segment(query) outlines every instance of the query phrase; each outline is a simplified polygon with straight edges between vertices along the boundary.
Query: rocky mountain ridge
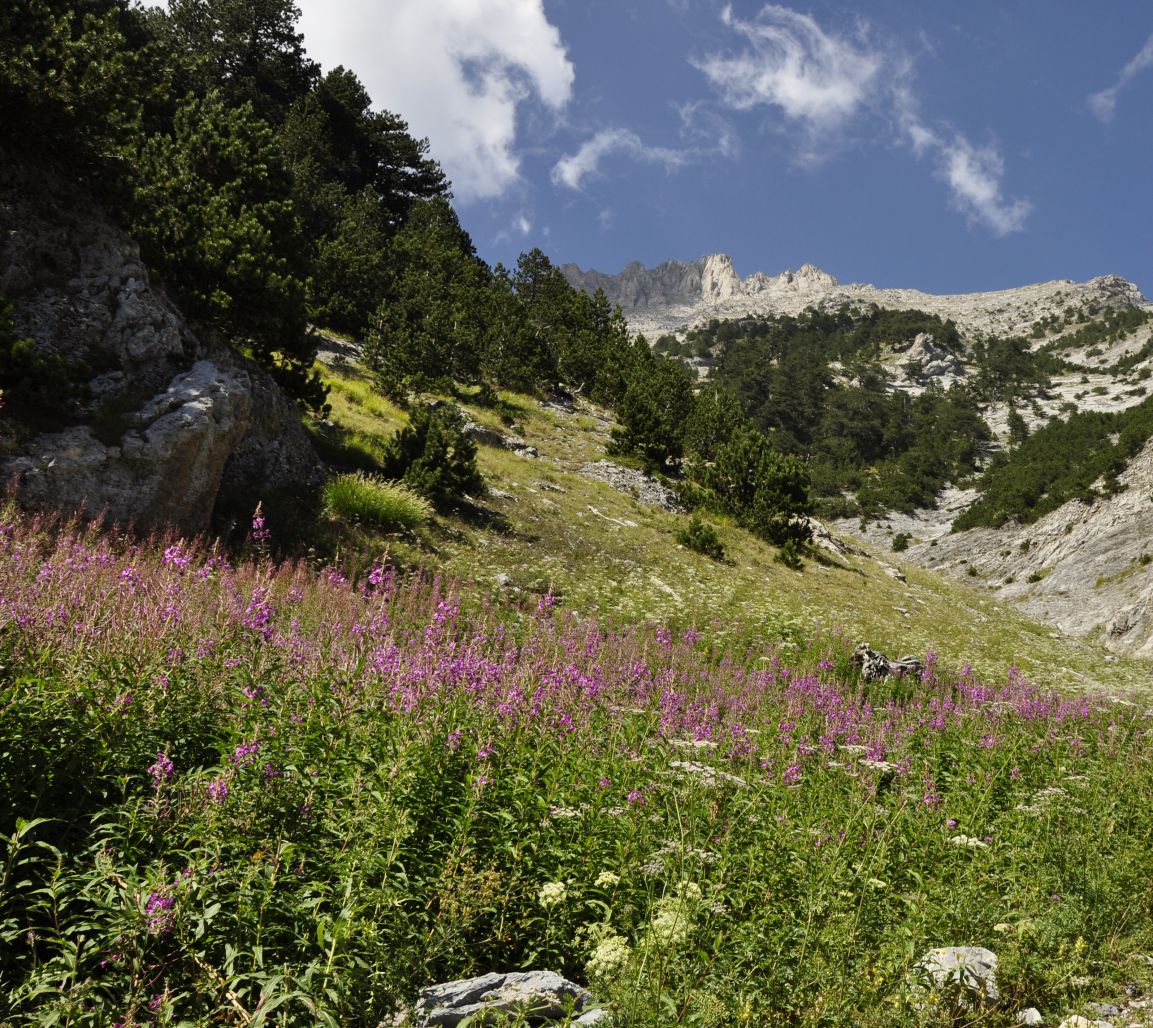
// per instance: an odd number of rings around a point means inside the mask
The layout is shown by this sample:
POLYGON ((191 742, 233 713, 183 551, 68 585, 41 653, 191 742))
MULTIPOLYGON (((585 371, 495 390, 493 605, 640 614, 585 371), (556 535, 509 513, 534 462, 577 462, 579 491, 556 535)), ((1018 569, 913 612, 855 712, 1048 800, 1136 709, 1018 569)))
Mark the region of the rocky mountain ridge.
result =
POLYGON ((728 319, 757 315, 797 314, 809 307, 836 307, 844 303, 861 306, 872 304, 889 308, 916 308, 954 321, 964 333, 987 333, 1004 336, 1027 333, 1035 321, 1089 304, 1100 309, 1151 306, 1134 284, 1116 275, 1103 275, 1082 283, 1059 280, 997 291, 939 296, 914 289, 882 288, 867 284, 840 284, 835 277, 810 263, 771 277, 758 271, 742 279, 728 254, 711 254, 691 262, 672 260, 650 269, 635 261, 615 276, 592 270, 584 271, 572 263, 559 267, 572 286, 592 293, 601 287, 612 304, 619 304, 633 331, 653 339, 664 333, 682 331, 711 318, 728 319))

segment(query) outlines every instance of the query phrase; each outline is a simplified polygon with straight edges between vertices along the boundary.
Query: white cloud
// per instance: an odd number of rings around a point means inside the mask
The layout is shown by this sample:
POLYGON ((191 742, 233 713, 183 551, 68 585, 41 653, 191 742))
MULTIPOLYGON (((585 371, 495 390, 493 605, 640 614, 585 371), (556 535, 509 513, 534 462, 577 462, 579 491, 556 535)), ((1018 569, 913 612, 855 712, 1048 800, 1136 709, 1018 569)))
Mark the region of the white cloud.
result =
POLYGON ((1139 53, 1126 64, 1119 74, 1116 83, 1111 87, 1088 96, 1089 107, 1096 117, 1103 123, 1111 121, 1115 114, 1117 101, 1120 92, 1129 84, 1132 79, 1143 71, 1153 66, 1153 36, 1150 36, 1139 53))
POLYGON ((530 235, 534 226, 527 212, 522 211, 514 216, 508 227, 499 231, 494 238, 494 244, 509 243, 516 237, 524 238, 530 235))
POLYGON ((519 181, 518 118, 533 98, 558 114, 570 100, 575 73, 557 28, 548 22, 541 0, 325 0, 298 0, 302 15, 300 24, 310 55, 328 68, 341 64, 356 71, 378 106, 402 115, 415 136, 429 138, 432 156, 443 164, 457 199, 463 203, 505 195, 519 181))
POLYGON ((691 101, 675 107, 681 119, 681 136, 707 151, 711 151, 727 158, 736 158, 741 152, 740 138, 734 126, 723 117, 700 101, 691 101))
POLYGON ((670 170, 685 165, 693 156, 688 152, 661 147, 646 146, 635 132, 620 128, 610 128, 602 130, 581 145, 576 153, 562 157, 552 169, 551 176, 554 185, 580 191, 586 179, 598 175, 601 162, 608 157, 619 154, 625 154, 638 161, 659 164, 670 170))
POLYGON ((858 23, 852 36, 826 31, 810 16, 770 3, 751 21, 740 20, 727 5, 720 14, 724 24, 745 38, 748 47, 737 56, 712 55, 693 62, 717 89, 723 103, 739 111, 771 106, 802 129, 798 155, 803 164, 816 164, 840 144, 851 127, 867 116, 887 115, 897 123, 902 141, 917 158, 930 158, 936 175, 948 186, 951 205, 998 236, 1022 230, 1032 205, 1026 200, 1007 200, 1003 194, 1004 161, 996 146, 976 147, 962 134, 946 127, 937 129, 923 121, 912 87, 913 63, 894 46, 869 42, 864 23, 858 23))
POLYGON ((825 32, 813 18, 776 4, 768 4, 749 22, 734 16, 731 7, 723 8, 722 22, 745 38, 749 46, 735 57, 714 54, 692 61, 716 88, 725 104, 738 111, 763 106, 775 107, 789 120, 802 125, 806 137, 801 155, 807 161, 818 159, 834 132, 846 124, 871 97, 878 84, 886 63, 883 53, 867 46, 863 38, 857 41, 825 32))
POLYGON ((935 174, 949 186, 951 204, 973 221, 982 224, 999 237, 1023 230, 1032 206, 1028 200, 1020 199, 1009 201, 1003 195, 1004 161, 998 149, 991 145, 983 147, 974 146, 965 136, 955 131, 936 130, 924 124, 920 117, 915 99, 904 84, 894 90, 894 103, 898 121, 914 153, 918 158, 929 157, 935 165, 935 174))
POLYGON ((974 147, 964 136, 957 135, 939 147, 940 173, 951 189, 954 205, 969 217, 983 224, 997 235, 1002 236, 1023 230, 1025 221, 1032 208, 1030 201, 1019 199, 1010 202, 1003 197, 1001 182, 1004 172, 1003 159, 995 147, 974 147))

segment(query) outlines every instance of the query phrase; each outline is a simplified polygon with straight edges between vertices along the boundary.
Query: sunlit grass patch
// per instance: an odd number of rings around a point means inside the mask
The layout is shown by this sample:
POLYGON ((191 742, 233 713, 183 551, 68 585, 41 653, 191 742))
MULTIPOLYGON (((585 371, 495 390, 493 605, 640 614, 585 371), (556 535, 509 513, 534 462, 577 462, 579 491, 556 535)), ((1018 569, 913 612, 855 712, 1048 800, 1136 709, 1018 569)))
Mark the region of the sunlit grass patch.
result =
POLYGON ((428 500, 414 492, 402 483, 386 481, 360 473, 339 475, 326 483, 324 489, 324 499, 327 512, 332 516, 371 526, 383 532, 410 531, 426 525, 432 517, 432 507, 428 500))

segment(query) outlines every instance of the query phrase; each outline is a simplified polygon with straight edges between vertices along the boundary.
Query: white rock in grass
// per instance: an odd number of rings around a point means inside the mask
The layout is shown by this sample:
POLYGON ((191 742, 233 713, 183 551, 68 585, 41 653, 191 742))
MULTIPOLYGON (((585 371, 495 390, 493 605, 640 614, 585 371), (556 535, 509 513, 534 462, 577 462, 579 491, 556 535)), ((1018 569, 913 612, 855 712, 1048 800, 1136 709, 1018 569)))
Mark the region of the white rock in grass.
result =
POLYGON ((1111 1022, 1102 1020, 1095 1020, 1079 1015, 1074 1015, 1064 1019, 1060 1024, 1058 1028, 1114 1028, 1111 1022))
POLYGON ((996 980, 997 956, 991 951, 982 947, 942 947, 931 950, 920 959, 914 969, 921 981, 935 990, 943 992, 958 990, 962 993, 961 1002, 994 1003, 999 997, 996 980))
POLYGON ((1038 1026, 1043 1025, 1044 1021, 1040 1011, 1033 1007, 1020 1011, 1017 1015, 1016 1020, 1018 1024, 1026 1026, 1038 1026))
MULTIPOLYGON (((423 990, 414 1012, 414 1024, 419 1028, 435 1026, 456 1026, 474 1016, 477 1024, 485 1014, 509 1014, 523 1016, 532 1024, 544 1024, 561 1021, 570 1009, 582 1013, 595 1002, 587 990, 552 971, 493 973, 475 978, 434 985, 423 990)), ((597 1020, 580 1020, 580 1024, 596 1024, 597 1020)))

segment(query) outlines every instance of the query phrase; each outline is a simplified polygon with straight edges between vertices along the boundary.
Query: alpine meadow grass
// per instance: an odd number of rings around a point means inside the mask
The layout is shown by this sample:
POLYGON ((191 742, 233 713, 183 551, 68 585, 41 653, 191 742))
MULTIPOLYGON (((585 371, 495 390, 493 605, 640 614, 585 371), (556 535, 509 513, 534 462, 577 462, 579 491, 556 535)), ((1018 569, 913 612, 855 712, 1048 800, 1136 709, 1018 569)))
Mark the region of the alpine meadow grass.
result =
POLYGON ((980 944, 998 952, 1001 1004, 956 1023, 1008 1025, 1023 1006, 1062 1010, 1151 978, 1135 955, 1153 953, 1153 769, 1149 710, 1120 697, 1061 695, 1014 672, 994 683, 925 655, 921 678, 866 684, 851 669, 851 642, 828 630, 788 647, 748 629, 717 642, 710 625, 604 624, 570 615, 547 594, 511 601, 442 577, 376 566, 353 582, 337 567, 236 558, 176 538, 136 541, 7 512, 0 523, 0 1021, 86 1025, 376 1025, 410 1003, 424 984, 496 970, 548 967, 589 985, 619 1025, 910 1025, 952 1022, 917 990, 913 965, 932 946, 980 944))
POLYGON ((324 489, 325 506, 329 514, 349 521, 361 523, 383 532, 410 531, 426 525, 432 516, 432 507, 429 501, 401 483, 382 480, 362 473, 352 473, 337 476, 326 483, 324 489))

